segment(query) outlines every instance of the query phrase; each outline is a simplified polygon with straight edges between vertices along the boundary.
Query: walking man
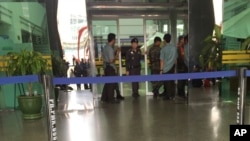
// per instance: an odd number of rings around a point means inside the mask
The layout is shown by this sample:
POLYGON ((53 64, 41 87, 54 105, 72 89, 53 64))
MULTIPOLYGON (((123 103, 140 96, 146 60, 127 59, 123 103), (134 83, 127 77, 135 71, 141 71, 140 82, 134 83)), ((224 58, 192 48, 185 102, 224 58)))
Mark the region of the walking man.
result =
MULTIPOLYGON (((160 74, 160 56, 161 48, 160 46, 162 41, 160 37, 155 37, 154 39, 154 43, 153 47, 150 48, 148 53, 150 64, 151 74, 160 74)), ((152 91, 155 99, 159 94, 159 89, 161 85, 161 84, 158 83, 162 83, 157 81, 152 81, 152 91)))

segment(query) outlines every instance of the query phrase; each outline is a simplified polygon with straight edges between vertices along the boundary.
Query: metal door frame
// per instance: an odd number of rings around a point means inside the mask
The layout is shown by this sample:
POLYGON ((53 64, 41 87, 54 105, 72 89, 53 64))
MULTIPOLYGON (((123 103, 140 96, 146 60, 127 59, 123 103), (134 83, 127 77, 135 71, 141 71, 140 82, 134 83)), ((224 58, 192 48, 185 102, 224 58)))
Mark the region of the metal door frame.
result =
MULTIPOLYGON (((121 44, 120 40, 120 34, 119 19, 142 19, 143 21, 144 46, 145 45, 144 51, 146 52, 147 50, 146 45, 147 47, 146 30, 146 20, 166 20, 170 19, 168 15, 148 16, 143 15, 139 16, 138 14, 138 16, 132 15, 134 16, 129 16, 119 15, 107 17, 97 16, 91 16, 88 12, 87 14, 88 20, 89 32, 92 32, 88 35, 91 35, 90 38, 92 44, 91 47, 92 48, 94 44, 92 29, 92 21, 95 20, 112 20, 116 21, 117 25, 117 43, 120 48, 121 44)), ((147 54, 144 55, 145 65, 145 75, 148 75, 148 65, 147 54)), ((151 95, 154 93, 150 92, 149 91, 149 83, 147 80, 145 83, 146 92, 146 95, 151 95)), ((122 76, 121 52, 119 55, 119 75, 122 76)), ((123 83, 121 81, 120 86, 121 95, 124 95, 123 87, 123 83)), ((97 89, 96 91, 92 91, 95 93, 97 93, 97 89)), ((95 70, 95 65, 93 65, 94 69, 95 70)), ((96 72, 95 71, 91 71, 94 72, 96 72)), ((94 60, 93 58, 92 60, 94 60)))

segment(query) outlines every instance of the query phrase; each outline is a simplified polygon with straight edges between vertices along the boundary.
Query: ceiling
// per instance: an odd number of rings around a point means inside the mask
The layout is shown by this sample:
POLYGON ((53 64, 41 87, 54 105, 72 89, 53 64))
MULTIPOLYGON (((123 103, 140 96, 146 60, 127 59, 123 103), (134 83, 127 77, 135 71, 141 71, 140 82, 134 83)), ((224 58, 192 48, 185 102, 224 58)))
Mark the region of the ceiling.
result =
POLYGON ((178 2, 175 1, 171 2, 160 3, 132 2, 87 2, 87 7, 89 14, 93 17, 127 17, 125 16, 132 17, 142 17, 149 16, 147 17, 158 16, 164 16, 166 17, 172 12, 176 13, 178 17, 187 18, 188 16, 188 3, 185 1, 178 2))

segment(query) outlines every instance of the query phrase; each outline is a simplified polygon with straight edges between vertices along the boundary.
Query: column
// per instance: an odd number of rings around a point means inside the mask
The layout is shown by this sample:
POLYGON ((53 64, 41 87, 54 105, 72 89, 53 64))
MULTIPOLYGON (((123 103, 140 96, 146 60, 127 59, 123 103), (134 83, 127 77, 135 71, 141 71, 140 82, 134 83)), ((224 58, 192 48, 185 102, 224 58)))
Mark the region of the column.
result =
POLYGON ((171 43, 174 45, 176 45, 177 41, 176 37, 177 39, 177 14, 175 10, 173 8, 170 12, 170 16, 169 14, 170 20, 170 25, 172 40, 171 38, 171 43))
POLYGON ((214 25, 214 21, 213 2, 210 0, 189 0, 189 61, 190 59, 189 66, 190 70, 194 64, 199 64, 199 58, 200 52, 203 46, 203 42, 205 38, 209 35, 212 35, 214 25))

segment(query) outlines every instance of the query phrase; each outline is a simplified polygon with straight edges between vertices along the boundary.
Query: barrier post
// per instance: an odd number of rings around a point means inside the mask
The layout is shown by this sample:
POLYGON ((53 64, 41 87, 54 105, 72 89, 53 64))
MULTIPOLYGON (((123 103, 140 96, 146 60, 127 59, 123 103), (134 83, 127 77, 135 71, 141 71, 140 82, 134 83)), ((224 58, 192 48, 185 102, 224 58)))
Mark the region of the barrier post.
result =
POLYGON ((239 81, 238 85, 238 89, 237 106, 237 124, 242 125, 244 124, 245 110, 245 101, 246 93, 247 79, 246 72, 247 68, 245 67, 241 67, 240 69, 239 67, 238 73, 239 81))
POLYGON ((52 77, 49 75, 42 75, 40 81, 42 82, 44 90, 46 111, 47 117, 47 123, 48 137, 49 141, 57 141, 56 121, 55 109, 55 105, 53 91, 52 77))

